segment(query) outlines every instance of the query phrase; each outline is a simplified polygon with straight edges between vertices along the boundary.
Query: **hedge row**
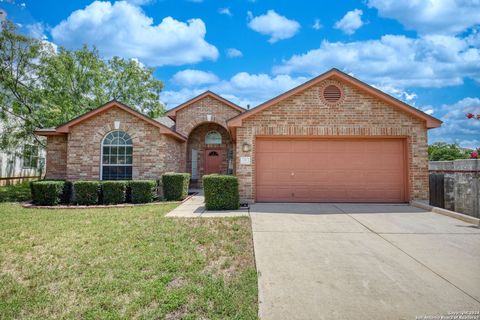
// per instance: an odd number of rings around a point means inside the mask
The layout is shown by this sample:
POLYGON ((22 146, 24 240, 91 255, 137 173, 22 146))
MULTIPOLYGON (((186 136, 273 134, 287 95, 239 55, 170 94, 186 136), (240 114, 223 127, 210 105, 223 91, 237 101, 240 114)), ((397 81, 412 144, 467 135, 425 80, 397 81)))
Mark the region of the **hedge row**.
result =
POLYGON ((146 203, 154 201, 157 197, 156 188, 158 183, 154 180, 109 181, 75 181, 43 180, 41 181, 34 181, 30 183, 33 203, 39 205, 73 204, 82 205, 111 204, 130 203, 146 203))
MULTIPOLYGON (((83 205, 109 204, 132 203, 146 203, 151 202, 157 199, 157 181, 153 180, 109 181, 74 181, 74 182, 59 180, 44 180, 31 182, 31 188, 32 198, 34 203, 40 205, 74 204, 83 205)), ((163 192, 164 198, 169 201, 177 201, 185 199, 188 194, 188 189, 190 178, 189 173, 167 173, 162 176, 163 192)))
POLYGON ((238 180, 236 176, 212 174, 203 176, 203 186, 205 198, 205 206, 207 210, 234 210, 239 209, 240 205, 239 197, 238 180))

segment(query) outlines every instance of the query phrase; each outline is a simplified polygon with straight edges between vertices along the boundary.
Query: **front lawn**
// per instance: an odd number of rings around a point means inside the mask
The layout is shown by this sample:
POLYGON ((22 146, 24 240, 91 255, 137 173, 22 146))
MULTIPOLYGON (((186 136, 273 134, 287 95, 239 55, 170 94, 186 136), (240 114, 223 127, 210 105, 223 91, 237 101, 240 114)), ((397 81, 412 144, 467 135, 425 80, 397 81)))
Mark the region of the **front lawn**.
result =
POLYGON ((0 209, 0 319, 20 318, 115 319, 253 319, 257 317, 257 280, 254 262, 251 230, 248 218, 218 219, 165 219, 164 214, 174 208, 176 204, 154 205, 113 209, 79 209, 71 210, 25 209, 14 203, 2 203, 0 209))

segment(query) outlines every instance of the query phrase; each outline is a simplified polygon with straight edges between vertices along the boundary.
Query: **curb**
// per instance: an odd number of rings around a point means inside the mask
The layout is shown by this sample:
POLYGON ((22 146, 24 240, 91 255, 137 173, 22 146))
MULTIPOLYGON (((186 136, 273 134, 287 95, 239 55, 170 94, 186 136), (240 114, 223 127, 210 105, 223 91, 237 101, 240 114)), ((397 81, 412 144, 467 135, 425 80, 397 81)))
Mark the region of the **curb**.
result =
POLYGON ((460 220, 465 222, 470 223, 476 226, 480 226, 480 219, 470 216, 449 210, 437 207, 432 206, 428 204, 417 201, 412 201, 411 200, 410 205, 435 213, 443 215, 460 220))

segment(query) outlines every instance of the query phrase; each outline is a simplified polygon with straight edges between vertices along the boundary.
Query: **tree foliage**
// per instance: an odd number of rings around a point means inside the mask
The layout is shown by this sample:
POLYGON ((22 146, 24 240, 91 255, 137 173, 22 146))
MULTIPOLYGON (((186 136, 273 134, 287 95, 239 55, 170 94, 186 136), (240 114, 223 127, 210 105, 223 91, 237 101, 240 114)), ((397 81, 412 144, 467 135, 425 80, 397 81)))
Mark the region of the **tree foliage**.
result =
POLYGON ((160 116, 165 110, 159 99, 159 95, 163 87, 163 83, 153 77, 153 70, 145 67, 137 61, 114 57, 108 60, 102 59, 96 49, 85 46, 80 49, 71 51, 61 47, 57 49, 54 45, 46 41, 37 39, 20 34, 13 23, 7 21, 0 32, 0 129, 0 146, 4 148, 14 145, 19 141, 37 139, 32 132, 38 128, 55 127, 77 116, 93 109, 113 99, 120 101, 152 117, 160 116))
POLYGON ((457 144, 448 144, 444 142, 438 142, 433 144, 428 147, 429 160, 434 161, 447 161, 461 159, 469 159, 471 154, 472 150, 468 149, 464 149, 460 148, 457 144))

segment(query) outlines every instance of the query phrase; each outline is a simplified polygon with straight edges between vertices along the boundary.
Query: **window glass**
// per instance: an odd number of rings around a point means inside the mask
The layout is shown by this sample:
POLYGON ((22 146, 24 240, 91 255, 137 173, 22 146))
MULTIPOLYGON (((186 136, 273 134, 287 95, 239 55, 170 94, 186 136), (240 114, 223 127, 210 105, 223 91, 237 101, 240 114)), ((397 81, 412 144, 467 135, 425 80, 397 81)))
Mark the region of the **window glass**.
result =
POLYGON ((102 180, 128 180, 132 179, 132 155, 133 149, 131 137, 126 132, 120 131, 113 131, 105 136, 102 146, 102 180))
POLYGON ((216 131, 212 131, 208 133, 207 134, 205 138, 205 144, 221 144, 222 142, 222 138, 220 134, 216 131))
POLYGON ((36 168, 38 167, 39 157, 39 151, 38 146, 32 145, 25 145, 23 151, 23 167, 26 168, 36 168))

